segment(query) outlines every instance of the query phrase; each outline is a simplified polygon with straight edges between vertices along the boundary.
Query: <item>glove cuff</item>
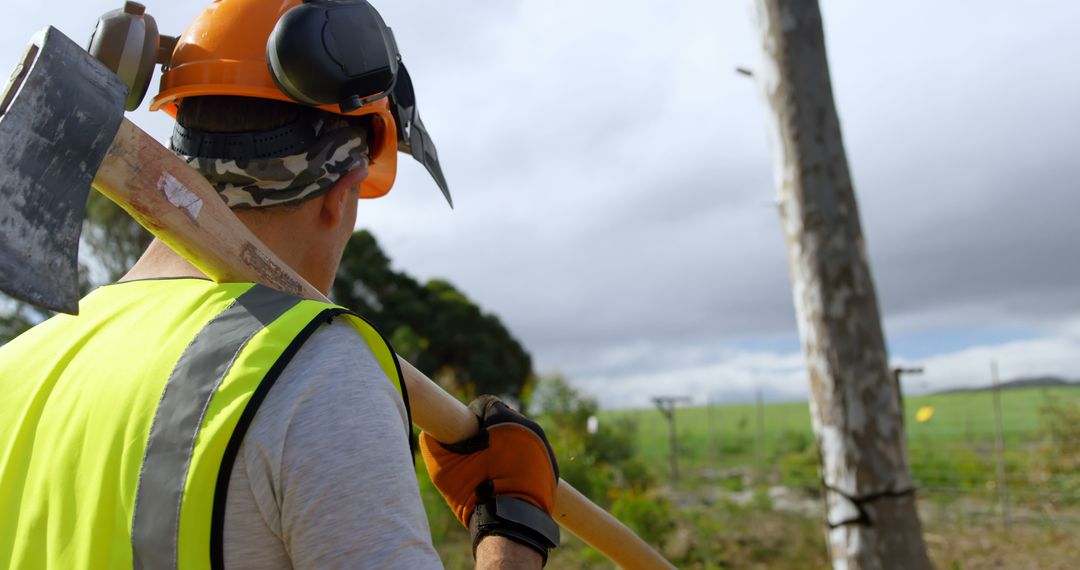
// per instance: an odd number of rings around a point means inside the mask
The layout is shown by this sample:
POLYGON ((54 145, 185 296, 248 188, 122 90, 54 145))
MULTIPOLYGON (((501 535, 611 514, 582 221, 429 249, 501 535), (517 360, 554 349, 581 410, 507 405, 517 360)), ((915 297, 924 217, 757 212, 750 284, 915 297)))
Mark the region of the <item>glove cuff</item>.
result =
POLYGON ((485 502, 477 504, 468 526, 472 537, 474 559, 478 544, 485 537, 491 535, 503 536, 533 549, 541 555, 545 565, 547 561, 548 550, 559 546, 560 540, 559 528, 550 515, 527 501, 503 495, 492 498, 485 502))

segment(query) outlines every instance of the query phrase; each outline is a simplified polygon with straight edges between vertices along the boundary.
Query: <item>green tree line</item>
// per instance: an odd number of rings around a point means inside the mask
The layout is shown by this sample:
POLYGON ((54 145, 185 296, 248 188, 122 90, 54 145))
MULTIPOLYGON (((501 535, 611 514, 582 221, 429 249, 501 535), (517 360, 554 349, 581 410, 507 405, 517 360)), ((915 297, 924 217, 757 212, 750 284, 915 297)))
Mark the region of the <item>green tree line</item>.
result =
MULTIPOLYGON (((465 399, 481 394, 496 394, 525 405, 535 383, 531 356, 496 315, 483 311, 479 305, 448 281, 436 278, 422 283, 404 272, 393 270, 390 259, 370 232, 362 230, 354 233, 346 250, 331 295, 332 299, 364 316, 387 336, 397 351, 421 371, 465 399)), ((152 236, 112 202, 93 191, 88 203, 80 247, 80 289, 84 295, 98 285, 116 281, 132 266, 151 241, 152 236)), ((50 316, 50 312, 6 297, 0 305, 0 346, 50 316)))

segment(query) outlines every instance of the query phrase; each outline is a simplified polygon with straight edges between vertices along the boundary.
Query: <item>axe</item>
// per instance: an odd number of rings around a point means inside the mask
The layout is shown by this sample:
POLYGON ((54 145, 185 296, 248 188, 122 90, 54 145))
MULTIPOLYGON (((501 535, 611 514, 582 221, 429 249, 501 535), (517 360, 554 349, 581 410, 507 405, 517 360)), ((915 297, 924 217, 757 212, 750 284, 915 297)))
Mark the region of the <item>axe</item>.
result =
MULTIPOLYGON (((121 206, 144 227, 217 282, 252 281, 303 297, 325 301, 326 297, 276 257, 231 212, 207 181, 196 171, 123 116, 128 89, 113 72, 56 29, 51 27, 36 35, 0 98, 0 291, 44 308, 75 314, 78 310, 77 249, 88 193, 91 186, 121 206)), ((670 563, 616 519, 560 479, 553 519, 625 569, 673 568, 670 563)), ((462 404, 400 357, 415 424, 442 442, 456 442, 477 433, 476 417, 462 404)))

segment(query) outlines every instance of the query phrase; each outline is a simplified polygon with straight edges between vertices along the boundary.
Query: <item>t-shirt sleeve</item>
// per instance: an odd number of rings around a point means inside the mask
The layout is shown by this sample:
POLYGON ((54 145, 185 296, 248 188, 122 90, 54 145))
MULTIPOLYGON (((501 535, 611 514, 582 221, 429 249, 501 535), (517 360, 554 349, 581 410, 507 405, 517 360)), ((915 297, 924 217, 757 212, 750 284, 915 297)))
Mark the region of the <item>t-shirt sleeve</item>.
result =
POLYGON ((357 332, 346 322, 338 320, 314 333, 283 371, 252 422, 242 449, 247 477, 263 527, 278 537, 294 568, 442 568, 432 544, 408 444, 406 413, 399 394, 357 332))

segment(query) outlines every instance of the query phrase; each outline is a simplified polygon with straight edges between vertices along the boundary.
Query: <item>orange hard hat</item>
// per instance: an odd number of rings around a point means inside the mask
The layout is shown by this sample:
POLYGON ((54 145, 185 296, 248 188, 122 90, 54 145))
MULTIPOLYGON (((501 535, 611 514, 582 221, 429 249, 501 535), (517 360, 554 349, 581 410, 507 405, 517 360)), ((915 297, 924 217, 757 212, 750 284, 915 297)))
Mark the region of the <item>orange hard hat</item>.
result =
MULTIPOLYGON (((296 102, 277 87, 267 63, 267 42, 276 24, 287 11, 301 4, 303 0, 216 0, 196 18, 179 39, 169 64, 163 71, 159 93, 151 100, 150 111, 162 110, 175 118, 179 102, 186 97, 217 95, 230 95, 296 102)), ((351 116, 372 115, 375 140, 370 142, 370 158, 367 177, 361 186, 360 198, 373 198, 385 195, 393 185, 397 170, 398 131, 388 98, 384 97, 345 114, 337 105, 318 106, 323 111, 351 116)))

